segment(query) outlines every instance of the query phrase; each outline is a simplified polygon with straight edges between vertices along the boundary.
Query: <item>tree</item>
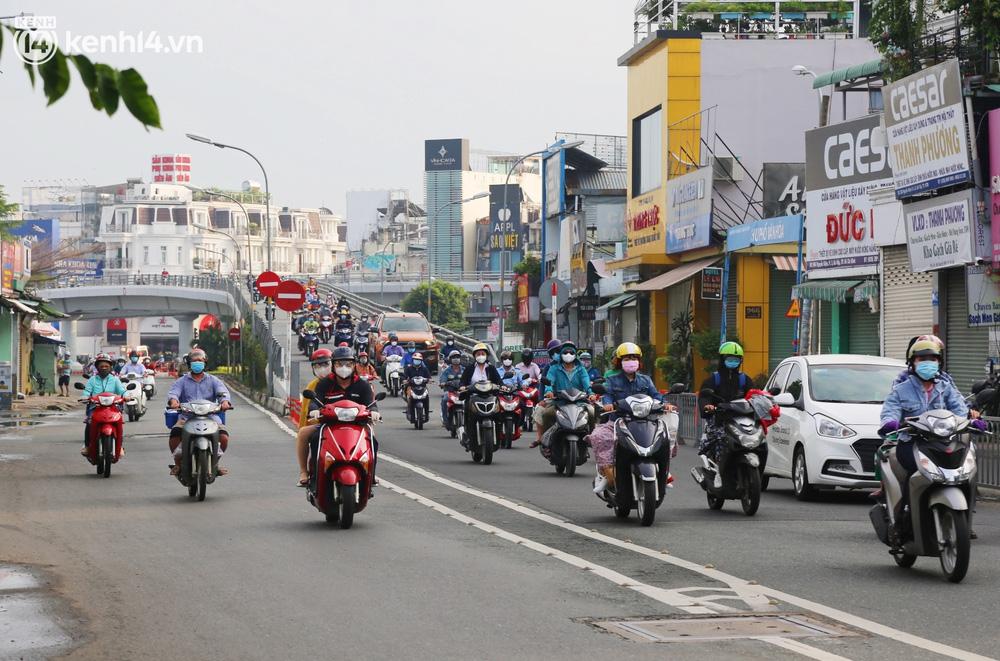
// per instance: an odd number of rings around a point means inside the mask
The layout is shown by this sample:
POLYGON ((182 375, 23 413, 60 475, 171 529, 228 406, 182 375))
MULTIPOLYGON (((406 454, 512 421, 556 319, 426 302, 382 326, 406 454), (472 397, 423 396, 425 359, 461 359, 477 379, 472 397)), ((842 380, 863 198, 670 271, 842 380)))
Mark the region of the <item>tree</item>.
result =
POLYGON ((11 240, 14 238, 10 231, 7 223, 14 220, 13 216, 18 210, 20 206, 16 203, 8 202, 5 194, 4 186, 0 185, 0 239, 7 240, 11 240))
POLYGON ((32 86, 41 78, 45 95, 49 106, 59 100, 68 90, 71 79, 69 63, 72 63, 88 93, 93 109, 105 111, 109 116, 115 115, 121 101, 131 114, 146 127, 161 128, 159 110, 154 98, 150 95, 143 77, 133 68, 118 70, 106 64, 93 62, 83 54, 67 55, 55 45, 37 39, 32 31, 3 25, 0 29, 0 55, 3 51, 5 30, 11 37, 12 50, 23 47, 28 44, 39 53, 44 53, 47 59, 38 64, 23 62, 32 86))
MULTIPOLYGON (((468 324, 465 318, 465 313, 468 309, 469 303, 469 294, 461 287, 440 279, 432 281, 431 294, 431 311, 429 320, 432 324, 445 327, 456 332, 462 332, 468 329, 468 324)), ((427 313, 427 283, 422 283, 407 294, 399 306, 403 311, 427 313)))
POLYGON ((538 257, 528 256, 513 267, 514 272, 519 275, 527 275, 531 278, 539 279, 541 272, 541 263, 538 257))

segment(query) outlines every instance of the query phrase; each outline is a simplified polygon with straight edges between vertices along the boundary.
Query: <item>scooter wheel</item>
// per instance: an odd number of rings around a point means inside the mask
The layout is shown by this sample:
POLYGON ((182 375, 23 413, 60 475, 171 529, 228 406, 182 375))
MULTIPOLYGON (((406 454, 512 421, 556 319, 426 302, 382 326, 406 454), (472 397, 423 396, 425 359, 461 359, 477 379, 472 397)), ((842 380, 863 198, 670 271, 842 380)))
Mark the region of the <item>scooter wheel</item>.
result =
POLYGON ((713 510, 721 510, 725 503, 725 501, 723 498, 715 496, 711 493, 707 493, 707 500, 709 508, 713 510))
POLYGON ((620 519, 626 519, 630 516, 631 508, 627 506, 620 505, 616 505, 614 508, 615 516, 620 519))
POLYGON ((918 556, 904 553, 900 553, 898 554, 894 554, 894 559, 897 565, 902 568, 909 568, 913 566, 918 556))

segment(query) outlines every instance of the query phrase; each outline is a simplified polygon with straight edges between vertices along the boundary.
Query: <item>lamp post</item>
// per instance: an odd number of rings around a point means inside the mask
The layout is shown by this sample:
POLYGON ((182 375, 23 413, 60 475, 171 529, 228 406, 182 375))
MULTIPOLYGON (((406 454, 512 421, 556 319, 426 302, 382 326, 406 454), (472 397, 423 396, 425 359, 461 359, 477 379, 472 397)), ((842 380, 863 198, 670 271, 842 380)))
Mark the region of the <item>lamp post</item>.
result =
MULTIPOLYGON (((253 271, 252 266, 252 250, 250 241, 249 226, 249 216, 247 211, 243 204, 235 197, 226 193, 215 191, 211 191, 191 186, 187 186, 190 190, 202 193, 208 195, 212 195, 224 198, 232 201, 238 205, 243 213, 245 219, 248 224, 247 233, 247 248, 248 252, 247 263, 247 273, 252 275, 253 271)), ((240 251, 240 246, 236 238, 231 234, 208 226, 191 223, 194 227, 227 236, 233 241, 237 248, 238 255, 240 251)), ((238 267, 241 260, 238 257, 238 267)))
MULTIPOLYGON (((467 198, 453 201, 441 205, 432 212, 429 218, 436 221, 438 214, 446 208, 453 205, 459 205, 476 200, 489 197, 489 192, 483 192, 467 198)), ((426 256, 427 284, 427 320, 430 325, 431 299, 431 275, 430 262, 429 235, 428 238, 426 256)))
MULTIPOLYGON (((506 310, 505 303, 506 253, 507 255, 506 243, 502 241, 500 257, 500 311, 497 353, 502 352, 504 339, 505 315, 506 310)), ((510 177, 519 164, 531 157, 549 153, 550 149, 543 149, 526 154, 517 159, 509 168, 505 179, 502 208, 498 211, 498 219, 502 222, 506 222, 510 217, 508 206, 507 196, 510 177)), ((555 152, 577 147, 583 144, 583 139, 561 144, 556 147, 555 152)), ((545 222, 542 218, 542 231, 544 236, 545 222)), ((542 255, 543 264, 546 257, 542 255)), ((520 199, 517 204, 520 205, 520 199)))
POLYGON ((381 255, 380 264, 380 305, 384 305, 384 287, 386 267, 385 262, 385 252, 390 245, 394 245, 394 241, 387 241, 380 251, 373 254, 381 255))
MULTIPOLYGON (((269 185, 266 170, 259 159, 246 149, 233 145, 218 142, 206 137, 188 133, 186 136, 193 141, 211 145, 221 149, 229 148, 244 153, 254 160, 260 168, 264 177, 265 191, 265 221, 266 243, 266 269, 271 271, 271 237, 270 206, 269 185)), ((272 361, 268 359, 268 384, 269 396, 274 397, 274 370, 272 361)), ((268 335, 273 338, 273 320, 272 315, 268 314, 268 335)))

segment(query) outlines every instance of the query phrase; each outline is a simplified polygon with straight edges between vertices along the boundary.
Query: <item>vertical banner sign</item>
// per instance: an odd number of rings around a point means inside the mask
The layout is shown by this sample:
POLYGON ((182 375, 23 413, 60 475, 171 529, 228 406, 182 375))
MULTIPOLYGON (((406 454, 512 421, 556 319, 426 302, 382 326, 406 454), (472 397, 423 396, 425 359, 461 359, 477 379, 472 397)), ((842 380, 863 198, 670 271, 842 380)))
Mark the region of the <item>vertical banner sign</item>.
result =
POLYGON ((951 59, 885 86, 882 97, 887 100, 884 114, 888 145, 893 155, 893 172, 897 198, 901 199, 971 180, 972 174, 968 146, 961 78, 958 59, 951 59))
POLYGON ((521 238, 523 233, 521 227, 521 187, 516 184, 509 184, 507 188, 507 210, 503 209, 504 197, 504 185, 490 185, 489 190, 490 195, 489 248, 491 252, 498 252, 502 250, 517 251, 521 249, 521 238))
POLYGON ((973 215, 972 190, 966 190, 954 194, 932 198, 905 206, 906 232, 911 268, 912 272, 924 272, 968 264, 974 260, 973 237, 973 215))
POLYGON ((763 218, 769 218, 803 214, 805 209, 805 163, 763 163, 763 218))
POLYGON ((719 267, 709 267, 702 270, 701 277, 701 298, 707 300, 714 300, 721 301, 722 297, 722 291, 723 269, 719 267))
POLYGON ((989 173, 991 233, 992 239, 992 258, 994 268, 1000 268, 1000 108, 988 112, 989 148, 989 173))
POLYGON ((572 252, 570 262, 570 290, 572 295, 576 296, 586 290, 587 284, 587 258, 586 229, 584 216, 582 214, 569 217, 563 222, 571 223, 571 236, 572 252))
POLYGON ((667 204, 668 208, 666 248, 666 253, 677 253, 709 245, 712 213, 712 190, 713 172, 712 168, 703 168, 667 181, 667 204))
POLYGON ((2 291, 3 295, 8 295, 13 294, 15 244, 8 242, 3 242, 0 248, 0 268, 2 268, 2 279, 0 279, 0 286, 2 286, 2 291))
POLYGON ((127 342, 127 321, 123 318, 114 318, 108 320, 106 324, 107 342, 113 344, 119 344, 127 342))
POLYGON ((872 206, 870 195, 874 190, 893 187, 892 173, 885 149, 873 147, 870 134, 879 124, 878 116, 871 115, 854 120, 806 131, 806 170, 807 228, 806 259, 811 279, 877 274, 879 262, 879 245, 893 245, 899 226, 899 203, 872 206))

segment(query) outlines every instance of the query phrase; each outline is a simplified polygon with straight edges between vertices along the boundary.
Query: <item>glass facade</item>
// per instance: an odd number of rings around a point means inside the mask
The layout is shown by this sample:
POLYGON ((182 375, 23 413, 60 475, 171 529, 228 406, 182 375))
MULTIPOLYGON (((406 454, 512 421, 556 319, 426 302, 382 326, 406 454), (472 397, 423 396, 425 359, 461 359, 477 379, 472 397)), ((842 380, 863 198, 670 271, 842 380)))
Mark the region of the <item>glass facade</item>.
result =
POLYGON ((461 205, 455 204, 442 209, 443 205, 462 199, 462 170, 457 170, 425 172, 425 206, 428 216, 428 255, 432 275, 446 275, 462 273, 464 249, 461 205))

